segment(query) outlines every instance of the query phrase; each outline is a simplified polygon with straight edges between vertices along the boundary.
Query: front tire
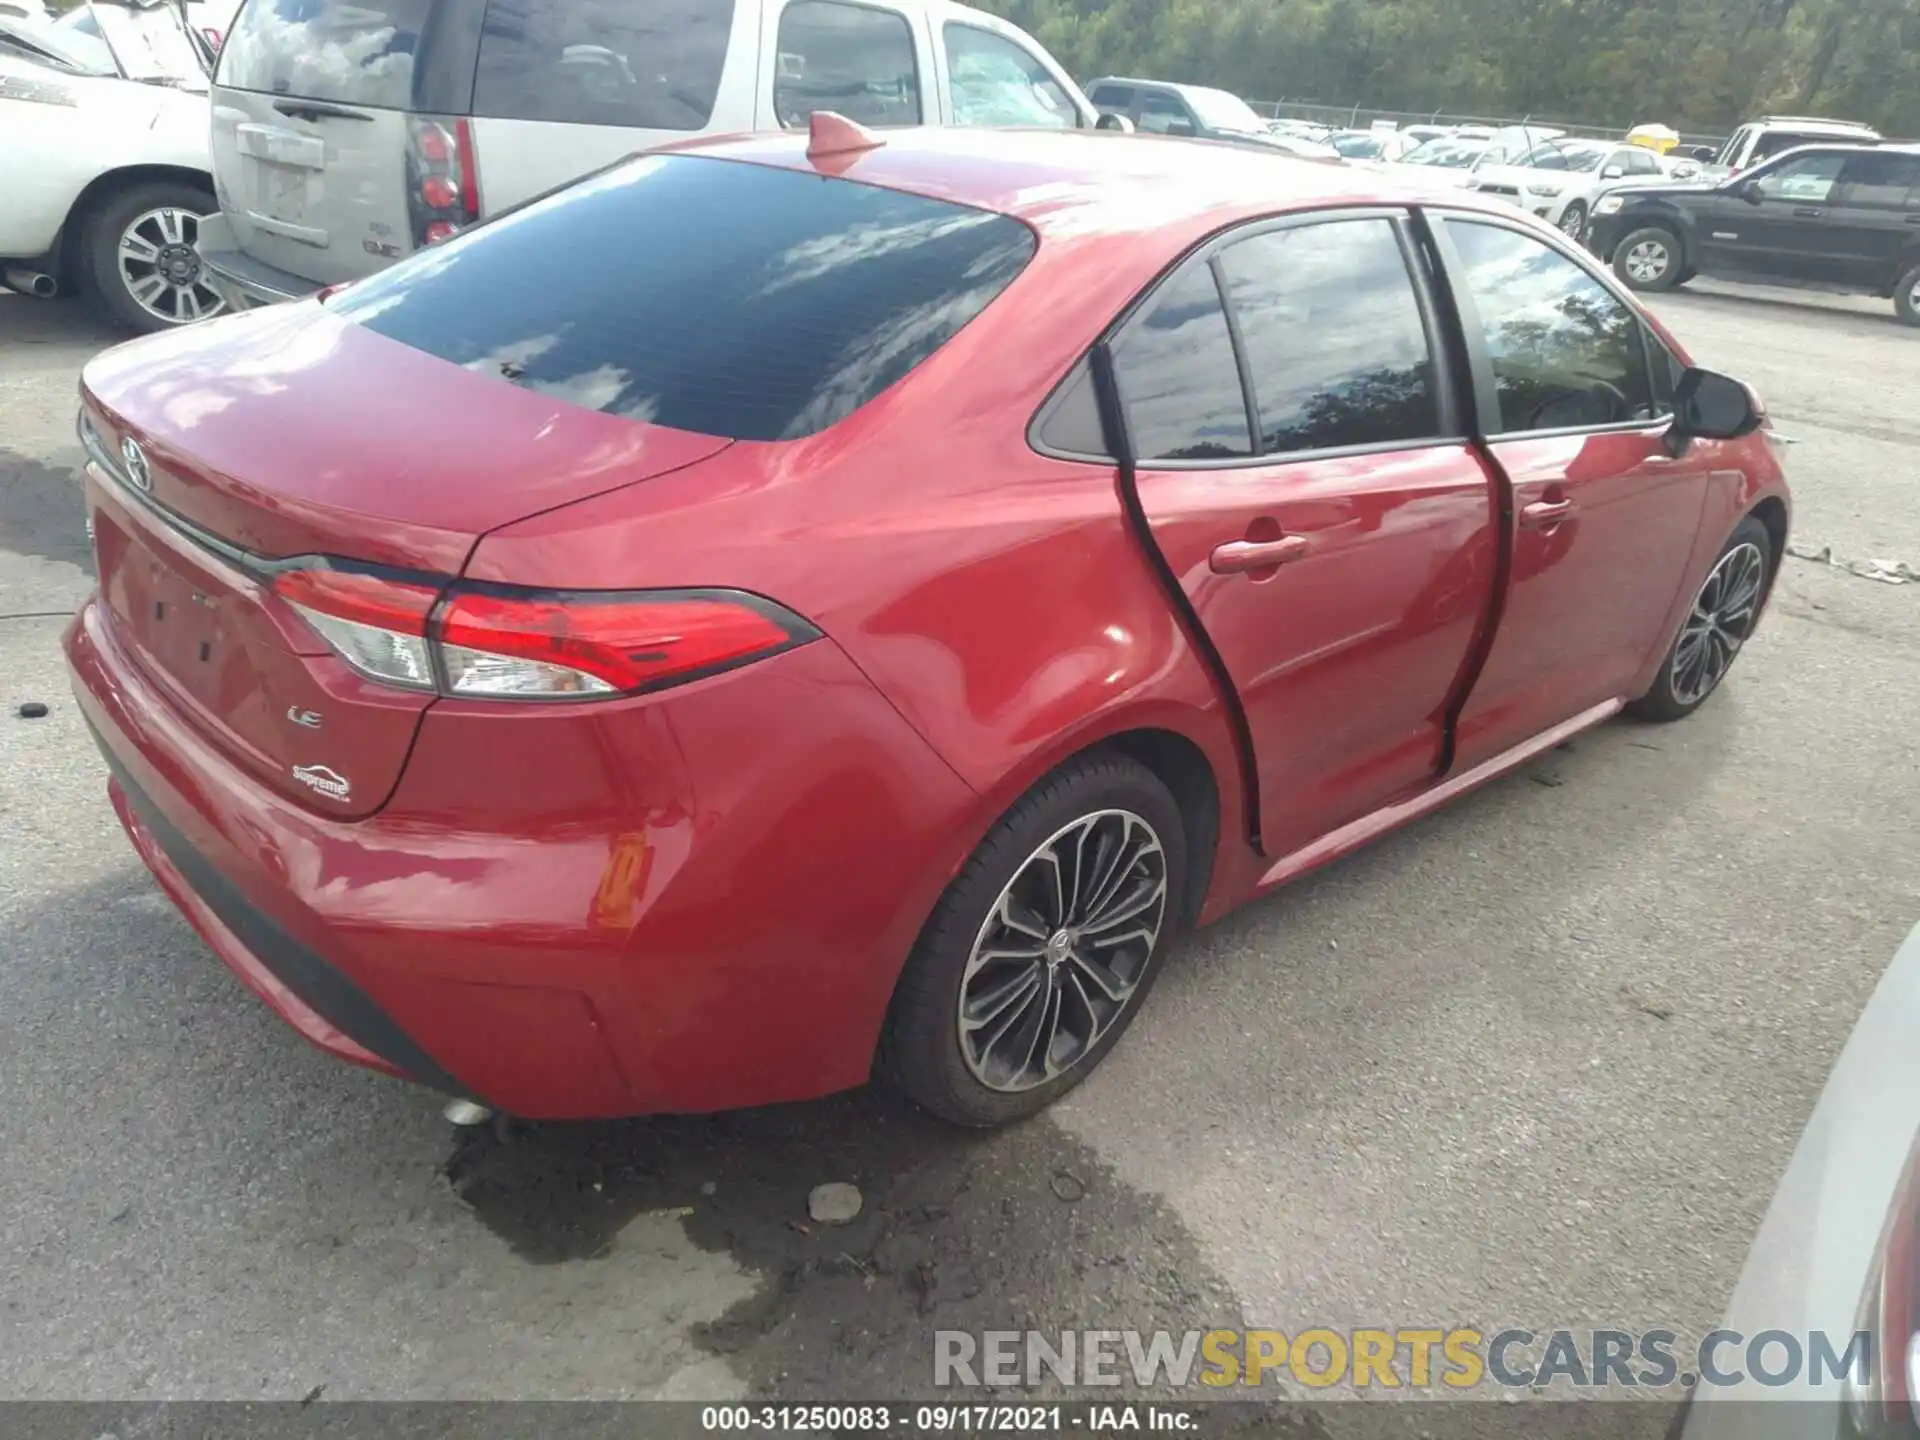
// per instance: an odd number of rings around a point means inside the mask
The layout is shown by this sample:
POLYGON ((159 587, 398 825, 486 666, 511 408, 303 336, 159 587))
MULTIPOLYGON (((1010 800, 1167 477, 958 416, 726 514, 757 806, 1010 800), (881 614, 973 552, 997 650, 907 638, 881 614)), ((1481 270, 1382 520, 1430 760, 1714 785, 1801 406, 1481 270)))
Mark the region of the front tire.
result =
POLYGON ((1576 200, 1569 204, 1558 222, 1558 227, 1567 238, 1580 245, 1584 245, 1587 239, 1588 221, 1587 211, 1583 202, 1576 200))
POLYGON ((906 965, 891 1005, 881 1052, 881 1073, 927 1110, 959 1125, 986 1128, 1034 1114, 1078 1084, 1102 1060, 1139 1012, 1185 909, 1185 835, 1178 806, 1162 781, 1141 763, 1115 753, 1096 753, 1071 762, 1024 795, 987 835, 938 903, 906 965))
POLYGON ((207 283, 195 246, 200 219, 217 211, 213 195, 181 181, 156 181, 131 185, 107 196, 87 217, 81 237, 81 279, 86 293, 109 319, 140 333, 151 333, 209 318, 225 309, 223 300, 207 283))
POLYGON ((1896 313, 1901 321, 1912 326, 1920 326, 1920 266, 1916 266, 1902 275, 1896 285, 1894 299, 1896 313))
POLYGON ((1768 591, 1774 559, 1770 534, 1757 518, 1748 516, 1736 527, 1698 591, 1650 692, 1627 707, 1628 713, 1644 720, 1664 722, 1680 719, 1696 711, 1717 688, 1753 630, 1768 591))
POLYGON ((1648 226, 1630 233, 1615 246, 1613 266, 1616 275, 1633 290, 1647 292, 1670 291, 1679 283, 1684 264, 1679 239, 1664 227, 1648 226))

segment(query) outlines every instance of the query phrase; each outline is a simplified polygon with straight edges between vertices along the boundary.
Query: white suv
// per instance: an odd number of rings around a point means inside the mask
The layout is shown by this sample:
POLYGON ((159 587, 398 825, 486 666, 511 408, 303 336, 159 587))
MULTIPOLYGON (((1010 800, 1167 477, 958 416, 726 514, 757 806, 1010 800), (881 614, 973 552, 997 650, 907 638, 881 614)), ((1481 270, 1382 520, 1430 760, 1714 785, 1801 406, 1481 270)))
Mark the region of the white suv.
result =
POLYGON ((199 250, 214 282, 234 308, 295 297, 370 273, 481 218, 638 151, 699 134, 798 127, 816 110, 832 110, 868 126, 935 124, 1097 127, 1099 115, 1063 69, 1028 34, 995 16, 944 0, 248 0, 223 46, 214 86, 212 154, 221 213, 202 227, 199 250))
POLYGON ((1882 137, 1879 132, 1863 124, 1812 117, 1764 116, 1740 126, 1724 143, 1713 162, 1716 169, 1730 175, 1736 175, 1777 154, 1807 144, 1840 142, 1858 144, 1876 144, 1882 137))

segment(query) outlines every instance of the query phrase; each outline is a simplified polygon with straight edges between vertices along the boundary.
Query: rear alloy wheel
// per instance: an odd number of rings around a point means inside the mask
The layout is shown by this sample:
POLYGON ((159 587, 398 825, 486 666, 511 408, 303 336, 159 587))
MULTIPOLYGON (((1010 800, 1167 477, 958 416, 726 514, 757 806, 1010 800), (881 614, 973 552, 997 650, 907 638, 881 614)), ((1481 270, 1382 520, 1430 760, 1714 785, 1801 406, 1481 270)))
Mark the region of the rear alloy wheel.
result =
POLYGON ((1679 281, 1682 263, 1679 242, 1671 231, 1657 227, 1648 227, 1632 232, 1620 241, 1615 250, 1614 271, 1630 288, 1640 291, 1663 291, 1672 289, 1679 281))
POLYGON ((943 1118, 972 1127, 1003 1124, 1038 1111, 1089 1074, 1137 1014, 1183 911, 1184 833, 1174 799, 1152 771, 1125 756, 1100 754, 1074 762, 1030 791, 993 829, 943 897, 906 967, 889 1013, 882 1068, 909 1096, 943 1118))
POLYGON ((224 302, 208 283, 196 248, 200 219, 216 209, 212 195, 177 181, 135 185, 114 195, 92 214, 83 238, 86 277, 90 293, 111 318, 144 334, 191 323, 223 312, 224 302))
POLYGON ((1587 210, 1584 203, 1576 200, 1569 204, 1558 222, 1559 229, 1570 239, 1579 244, 1585 244, 1588 226, 1587 210))
POLYGON ((1920 266, 1916 266, 1904 274, 1897 283, 1894 295, 1896 313, 1903 322, 1909 325, 1920 326, 1920 266))
POLYGON ((1741 521, 1700 587, 1650 692, 1628 707, 1629 713, 1646 720, 1671 721, 1691 714, 1717 689, 1755 626, 1767 592, 1771 562, 1771 538, 1758 520, 1750 516, 1741 521))

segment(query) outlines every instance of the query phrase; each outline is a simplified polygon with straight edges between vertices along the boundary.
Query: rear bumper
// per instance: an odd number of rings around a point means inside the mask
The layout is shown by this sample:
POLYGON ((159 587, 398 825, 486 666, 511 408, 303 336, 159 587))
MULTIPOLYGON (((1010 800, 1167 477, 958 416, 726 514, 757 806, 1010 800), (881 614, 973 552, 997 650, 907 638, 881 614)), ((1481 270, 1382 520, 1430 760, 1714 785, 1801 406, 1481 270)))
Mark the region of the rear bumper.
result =
POLYGON ((322 288, 311 280, 268 266, 242 252, 224 215, 207 216, 201 221, 196 248, 205 271, 205 278, 233 311, 302 299, 322 288))
POLYGON ((746 669, 631 702, 529 710, 442 702, 428 711, 406 773, 385 809, 364 821, 333 820, 285 799, 235 767, 162 698, 97 601, 85 605, 64 639, 78 703, 110 761, 115 806, 141 858, 222 960, 299 1033, 331 1054, 533 1119, 721 1109, 815 1096, 864 1082, 900 963, 971 838, 979 802, 831 643, 823 640, 746 669))

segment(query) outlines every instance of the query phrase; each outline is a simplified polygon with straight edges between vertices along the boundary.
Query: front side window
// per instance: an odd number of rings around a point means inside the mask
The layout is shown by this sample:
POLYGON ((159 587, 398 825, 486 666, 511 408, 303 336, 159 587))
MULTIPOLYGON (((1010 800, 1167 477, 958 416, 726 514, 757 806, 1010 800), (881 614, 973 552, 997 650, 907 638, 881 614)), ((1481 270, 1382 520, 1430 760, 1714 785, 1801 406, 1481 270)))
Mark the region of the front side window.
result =
POLYGON ((1879 209, 1908 209, 1916 198, 1910 195, 1920 184, 1920 159, 1895 152, 1877 151, 1855 154, 1848 158, 1838 179, 1844 190, 1844 204, 1879 209))
POLYGON ((1219 258, 1252 377, 1263 454, 1425 440, 1439 434, 1439 418, 1431 355, 1415 292, 1392 224, 1384 218, 1304 225, 1256 235, 1226 247, 1219 258))
POLYGON ((472 108, 477 116, 684 131, 704 129, 712 117, 733 24, 734 0, 489 0, 482 29, 472 108))
POLYGON ((914 125, 922 121, 919 74, 912 31, 906 16, 896 11, 846 3, 841 0, 797 0, 782 13, 778 29, 774 106, 782 126, 801 127, 815 110, 831 110, 862 124, 880 126, 914 125))
POLYGON ((1787 160, 1754 180, 1763 199, 1805 204, 1823 204, 1828 200, 1847 157, 1842 154, 1828 152, 1811 154, 1787 160))
POLYGON ((773 441, 809 436, 844 418, 919 366, 1012 283, 1035 251, 1034 233, 1009 217, 881 187, 778 168, 684 155, 647 155, 576 184, 370 277, 327 302, 334 313, 414 349, 558 400, 648 423, 728 438, 773 441))
POLYGON ((1629 307, 1579 265, 1535 237, 1493 225, 1449 218, 1446 227, 1464 268, 1456 283, 1465 285, 1477 310, 1493 367, 1502 433, 1587 428, 1652 419, 1650 380, 1641 323, 1629 307))
POLYGON ((218 83, 236 89, 368 107, 406 109, 416 101, 416 64, 434 17, 435 0, 248 0, 221 49, 218 83))
POLYGON ((966 126, 1030 126, 1073 129, 1081 123, 1077 107, 1050 71, 1029 50, 1013 41, 975 26, 949 23, 943 30, 954 124, 966 126))
POLYGON ((1143 131, 1162 134, 1170 133, 1177 127, 1184 127, 1185 133, 1192 133, 1193 119, 1184 103, 1176 97, 1158 92, 1143 92, 1140 97, 1138 128, 1143 131))
POLYGON ((1662 173, 1659 162, 1654 155, 1638 148, 1625 151, 1625 170, 1628 175, 1656 175, 1662 173))
POLYGON ((1152 310, 1116 346, 1114 368, 1136 454, 1144 461, 1225 459, 1251 455, 1246 404, 1228 325, 1211 266, 1191 264, 1154 298, 1152 310))
POLYGON ((1096 107, 1104 111, 1125 112, 1130 108, 1133 98, 1133 92, 1130 87, 1108 84, 1096 87, 1088 97, 1096 107))

